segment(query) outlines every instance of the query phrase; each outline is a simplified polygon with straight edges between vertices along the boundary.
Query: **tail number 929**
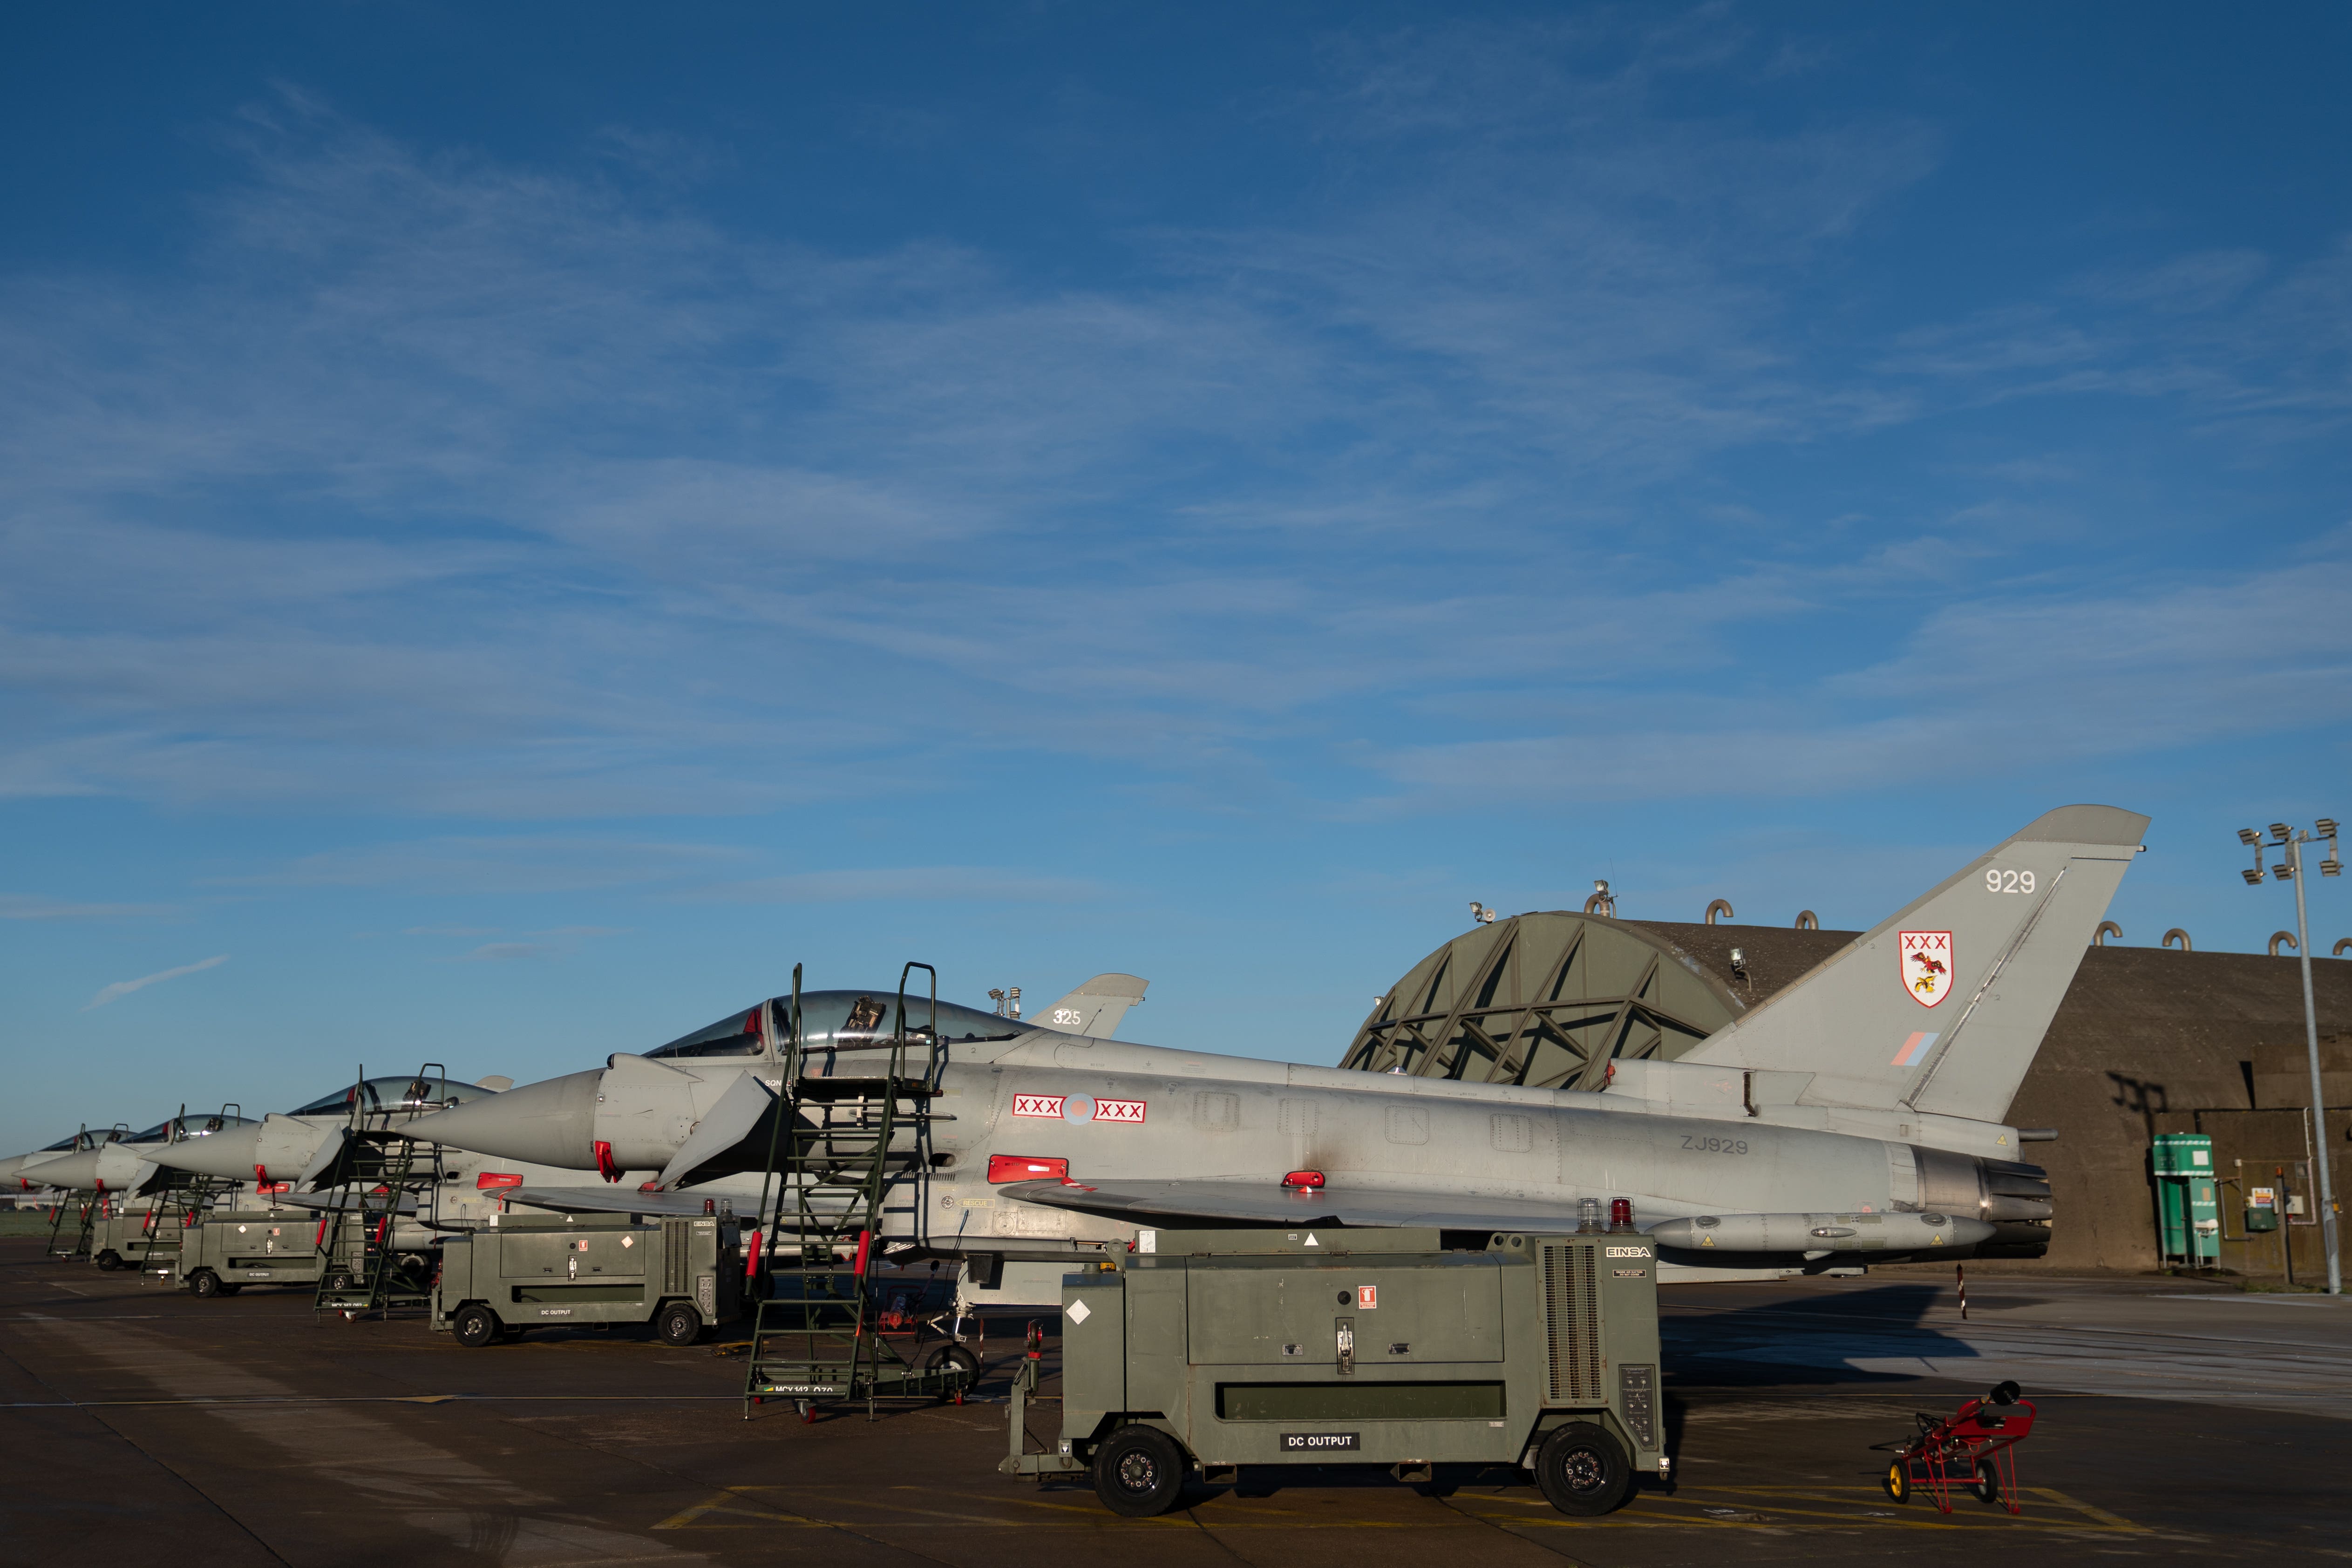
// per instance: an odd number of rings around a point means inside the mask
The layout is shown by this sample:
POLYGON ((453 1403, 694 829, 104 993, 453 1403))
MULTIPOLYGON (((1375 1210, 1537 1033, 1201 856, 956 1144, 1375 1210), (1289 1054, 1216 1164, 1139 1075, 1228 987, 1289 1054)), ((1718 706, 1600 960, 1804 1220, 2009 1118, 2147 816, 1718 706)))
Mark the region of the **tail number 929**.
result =
POLYGON ((1990 869, 1984 874, 1985 886, 1989 893, 2032 894, 2036 889, 2036 875, 2032 870, 1990 869))

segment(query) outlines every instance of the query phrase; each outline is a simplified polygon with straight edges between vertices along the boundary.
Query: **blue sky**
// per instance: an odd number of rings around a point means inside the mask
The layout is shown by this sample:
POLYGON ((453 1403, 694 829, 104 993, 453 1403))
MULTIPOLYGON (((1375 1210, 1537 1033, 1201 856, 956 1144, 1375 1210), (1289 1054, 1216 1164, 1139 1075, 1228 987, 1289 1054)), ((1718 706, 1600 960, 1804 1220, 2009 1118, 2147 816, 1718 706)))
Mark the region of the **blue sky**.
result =
MULTIPOLYGON (((1036 1004, 1103 968, 1154 980, 1130 1037, 1328 1062, 1382 988, 1485 901, 1507 910, 1572 905, 1606 875, 1632 916, 1690 920, 1719 894, 1748 921, 1863 925, 2053 804, 2110 800, 2157 819, 2115 912, 2133 944, 2183 925, 2203 947, 2253 948, 2292 915, 2285 890, 2241 884, 2236 826, 2349 815, 2352 334, 2352 21, 2340 6, 1800 7, 786 7, 135 6, 12 14, 0 75, 0 1036, 12 1063, 0 1146, 232 1098, 256 1113, 423 1060, 528 1080, 656 1043, 786 984, 882 985, 922 957, 960 1000, 1014 983, 1036 1004)), ((2312 883, 2322 950, 2352 929, 2343 883, 2312 883)))

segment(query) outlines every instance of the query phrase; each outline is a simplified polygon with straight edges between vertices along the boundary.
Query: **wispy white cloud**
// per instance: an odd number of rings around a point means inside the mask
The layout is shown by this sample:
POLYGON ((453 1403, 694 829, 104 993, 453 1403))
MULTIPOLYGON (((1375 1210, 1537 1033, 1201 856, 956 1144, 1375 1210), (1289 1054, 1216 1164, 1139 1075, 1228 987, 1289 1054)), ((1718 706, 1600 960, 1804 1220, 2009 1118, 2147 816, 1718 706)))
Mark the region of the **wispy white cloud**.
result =
MULTIPOLYGON (((221 880, 226 884, 254 886, 363 887, 434 894, 499 894, 546 893, 651 884, 712 873, 744 858, 744 852, 723 845, 648 841, 601 837, 447 836, 312 853, 269 871, 221 880)), ((420 928, 418 934, 470 935, 465 931, 430 933, 420 928)))
POLYGON ((230 956, 224 954, 191 964, 162 971, 133 979, 110 983, 99 990, 82 1010, 86 1011, 108 1005, 123 997, 156 984, 210 969, 228 961, 230 956))
POLYGON ((0 919, 44 921, 143 918, 172 914, 171 906, 159 904, 79 902, 23 894, 0 894, 0 919))
POLYGON ((870 901, 1069 903, 1103 898, 1109 890, 1092 879, 1046 875, 980 866, 923 866, 812 872, 711 884, 683 895, 696 902, 761 904, 831 904, 870 901))
MULTIPOLYGON (((731 228, 668 194, 401 142, 296 92, 256 110, 179 275, 0 278, 0 688, 13 693, 0 798, 111 794, 180 803, 359 803, 468 819, 712 815, 952 785, 965 761, 1022 749, 1119 761, 1213 791, 1377 755, 1372 773, 1418 791, 1452 776, 1548 777, 1563 766, 1529 716, 1578 715, 1577 773, 1601 790, 1650 787, 1725 740, 1701 675, 1753 658, 1771 628, 1867 612, 1899 560, 1920 622, 1969 613, 2051 516, 2010 493, 2078 485, 2068 467, 1979 465, 1940 517, 1777 515, 1718 466, 1748 454, 1780 458, 2032 395, 2169 399, 2182 421, 2251 420, 2283 442, 2344 416, 2347 250, 2293 266, 2238 246, 2093 270, 1964 315, 1855 328, 1818 294, 1874 216, 1950 156, 1936 128, 1905 116, 1810 112, 1790 131, 1694 110, 1694 84, 1810 68, 1735 13, 1464 25, 1332 39, 1316 88, 1252 110, 1329 158, 1344 189, 1248 222, 1163 223, 1107 238, 1125 260, 1075 282, 938 239, 855 252, 731 228)), ((456 839, 323 854, 262 875, 269 883, 488 891, 691 883, 705 846, 582 846, 580 854, 456 839)), ((1900 758, 1920 744, 1898 717, 1862 712, 1898 631, 1783 683, 1755 733, 1832 737, 1814 755, 1900 758)), ((2004 611, 2127 615, 2152 587, 2104 572, 2090 593, 2006 580, 2004 611)), ((632 166, 691 173, 705 151, 616 130, 598 148, 632 166)), ((2137 747, 2145 730, 2102 722, 2098 745, 2137 747)))

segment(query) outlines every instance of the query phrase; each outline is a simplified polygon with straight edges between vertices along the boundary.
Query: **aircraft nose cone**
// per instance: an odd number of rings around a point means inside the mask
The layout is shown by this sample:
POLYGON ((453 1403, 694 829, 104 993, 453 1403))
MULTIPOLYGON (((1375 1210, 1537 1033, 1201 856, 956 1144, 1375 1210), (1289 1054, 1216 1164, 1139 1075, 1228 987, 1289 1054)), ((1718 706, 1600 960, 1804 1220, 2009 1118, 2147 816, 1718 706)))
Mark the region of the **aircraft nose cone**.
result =
POLYGON ((502 1158, 566 1168, 595 1169, 593 1144, 597 1097, 604 1069, 578 1072, 516 1088, 418 1118, 399 1130, 404 1136, 502 1158))
POLYGON ((253 1178, 261 1126, 235 1127, 152 1150, 150 1156, 157 1164, 201 1175, 239 1180, 253 1178))
POLYGON ((29 1163, 18 1172, 20 1178, 36 1187, 50 1186, 69 1189, 88 1190, 93 1187, 97 1174, 98 1151, 84 1151, 62 1155, 37 1164, 29 1163))

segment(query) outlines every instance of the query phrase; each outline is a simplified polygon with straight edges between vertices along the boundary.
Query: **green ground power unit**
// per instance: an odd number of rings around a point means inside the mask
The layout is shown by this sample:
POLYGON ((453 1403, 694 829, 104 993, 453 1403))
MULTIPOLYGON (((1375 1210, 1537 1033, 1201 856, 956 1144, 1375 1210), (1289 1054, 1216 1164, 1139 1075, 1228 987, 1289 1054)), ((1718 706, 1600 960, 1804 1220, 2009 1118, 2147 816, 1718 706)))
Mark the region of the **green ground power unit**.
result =
POLYGON ((491 1226, 446 1239, 433 1297, 431 1327, 475 1347, 535 1326, 589 1323, 653 1323, 663 1341, 675 1344, 691 1344, 710 1325, 731 1322, 740 1315, 743 1262, 737 1222, 730 1217, 669 1218, 648 1222, 625 1215, 524 1216, 498 1215, 491 1226))
POLYGON ((1043 1439, 1026 1433, 1037 1363, 1030 1359, 1016 1383, 1008 1474, 1091 1473, 1097 1494, 1117 1512, 1138 1517, 1166 1511, 1193 1468, 1217 1481, 1245 1465, 1385 1464, 1402 1479, 1426 1477, 1437 1463, 1517 1464, 1530 1469, 1552 1503, 1570 1513, 1602 1513, 1623 1500, 1634 1472, 1668 1473, 1661 1419, 1654 1246, 1637 1232, 1553 1236, 1495 1233, 1478 1248, 1449 1247, 1436 1229, 1142 1231, 1132 1255, 1064 1281, 1062 1426, 1043 1439))

